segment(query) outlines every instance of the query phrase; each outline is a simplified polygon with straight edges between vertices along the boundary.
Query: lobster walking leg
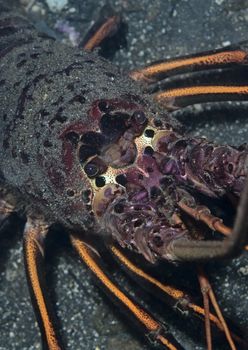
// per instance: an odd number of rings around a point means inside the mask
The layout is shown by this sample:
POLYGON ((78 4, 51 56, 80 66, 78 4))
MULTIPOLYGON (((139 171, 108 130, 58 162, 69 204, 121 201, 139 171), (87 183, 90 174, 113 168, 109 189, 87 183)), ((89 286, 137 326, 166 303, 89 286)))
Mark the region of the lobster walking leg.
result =
POLYGON ((192 55, 187 55, 183 57, 177 58, 156 62, 148 66, 141 69, 135 70, 130 73, 130 77, 137 81, 140 81, 146 83, 153 83, 162 80, 169 76, 190 72, 213 69, 220 68, 228 68, 240 65, 247 64, 248 60, 247 42, 243 42, 236 46, 230 46, 223 49, 208 51, 199 53, 192 55))
MULTIPOLYGON (((191 313, 195 317, 205 317, 205 310, 200 306, 193 303, 185 292, 172 286, 164 284, 154 277, 149 274, 140 267, 136 265, 115 245, 112 245, 109 247, 114 257, 127 272, 127 273, 137 281, 137 280, 141 282, 140 284, 145 288, 147 286, 149 290, 151 290, 163 301, 171 299, 173 304, 177 304, 179 309, 182 308, 186 310, 191 313)), ((223 331, 223 327, 218 318, 215 315, 211 314, 209 315, 212 325, 223 331)), ((240 340, 235 334, 234 337, 235 339, 240 340)))
POLYGON ((210 325, 209 308, 209 298, 216 312, 221 323, 226 336, 228 342, 232 350, 236 350, 236 347, 233 341, 229 330, 221 311, 216 300, 215 296, 210 283, 207 277, 203 271, 201 267, 199 267, 198 270, 198 277, 201 288, 202 294, 203 294, 204 306, 205 310, 207 310, 207 317, 205 317, 206 332, 206 336, 207 340, 208 350, 212 350, 211 337, 210 325))
POLYGON ((57 333, 55 326, 55 317, 53 314, 51 304, 47 295, 45 279, 43 267, 44 261, 44 243, 48 230, 48 226, 40 219, 33 219, 28 217, 24 232, 24 255, 27 279, 29 284, 31 297, 42 334, 43 346, 51 350, 61 350, 62 348, 61 342, 57 333))
POLYGON ((118 30, 120 26, 121 20, 121 19, 120 15, 113 13, 112 9, 107 6, 102 9, 101 13, 101 17, 93 26, 86 35, 83 40, 80 46, 82 46, 84 50, 89 51, 93 51, 95 48, 100 46, 105 39, 114 35, 118 30))
POLYGON ((224 85, 207 85, 205 86, 192 86, 180 88, 177 88, 160 92, 154 95, 154 99, 158 102, 165 105, 169 109, 179 108, 198 103, 220 101, 229 101, 248 100, 248 85, 239 85, 241 86, 231 85, 226 86, 224 85))
POLYGON ((222 219, 211 214, 210 209, 205 206, 200 205, 202 206, 191 207, 186 204, 185 201, 181 200, 178 204, 179 207, 185 212, 196 220, 202 221, 203 222, 211 229, 219 232, 225 235, 230 235, 231 233, 231 229, 225 225, 223 223, 222 219))
MULTIPOLYGON (((154 83, 175 75, 203 71, 211 70, 219 68, 226 69, 233 71, 237 68, 244 67, 244 75, 248 73, 246 66, 248 62, 248 55, 247 42, 243 42, 238 46, 231 46, 224 49, 210 51, 201 53, 163 61, 152 64, 142 69, 137 70, 130 72, 130 77, 137 81, 149 84, 154 83)), ((162 91, 152 95, 156 101, 162 104, 168 109, 175 109, 197 103, 217 101, 244 100, 248 100, 248 88, 247 83, 240 85, 234 82, 222 82, 221 78, 216 85, 206 83, 206 76, 197 79, 193 86, 190 82, 187 86, 182 86, 184 78, 178 79, 176 88, 168 88, 165 83, 162 91)))
POLYGON ((78 238, 71 234, 71 242, 82 260, 92 272, 107 294, 110 295, 114 302, 121 306, 126 312, 131 317, 139 324, 148 338, 162 346, 164 349, 175 350, 183 349, 182 347, 174 338, 158 321, 123 292, 120 289, 118 285, 113 282, 104 270, 97 254, 78 238))
POLYGON ((233 257, 240 253, 243 249, 247 241, 248 225, 247 216, 248 218, 248 178, 246 178, 245 184, 237 211, 237 213, 233 229, 232 234, 222 241, 199 241, 180 239, 172 242, 170 246, 171 254, 175 255, 179 260, 188 261, 200 261, 204 260, 217 259, 225 257, 233 257))
POLYGON ((116 31, 117 26, 118 27, 120 19, 119 20, 119 16, 113 16, 109 18, 107 18, 109 19, 100 26, 100 27, 89 40, 85 43, 84 48, 87 51, 91 51, 93 50, 100 45, 103 40, 111 34, 116 31))
POLYGON ((212 350, 212 340, 211 331, 210 318, 209 299, 206 285, 205 280, 200 272, 199 271, 198 276, 199 281, 201 288, 202 295, 203 297, 203 301, 205 316, 205 331, 207 347, 207 350, 212 350))
MULTIPOLYGON (((206 309, 192 302, 187 294, 183 291, 172 286, 163 283, 146 272, 141 268, 133 263, 116 245, 111 245, 109 248, 115 258, 127 272, 137 283, 137 279, 140 283, 145 289, 147 285, 149 291, 150 289, 155 295, 163 301, 168 302, 168 297, 172 300, 173 304, 178 305, 175 309, 177 308, 186 310, 191 313, 193 317, 198 317, 206 319, 206 309)), ((214 314, 208 313, 209 323, 213 326, 217 327, 221 331, 226 333, 228 341, 231 336, 239 343, 243 341, 235 334, 229 332, 226 323, 222 321, 223 317, 219 319, 214 314)), ((207 285, 211 287, 209 281, 207 285)), ((205 279, 206 282, 206 276, 205 279)))

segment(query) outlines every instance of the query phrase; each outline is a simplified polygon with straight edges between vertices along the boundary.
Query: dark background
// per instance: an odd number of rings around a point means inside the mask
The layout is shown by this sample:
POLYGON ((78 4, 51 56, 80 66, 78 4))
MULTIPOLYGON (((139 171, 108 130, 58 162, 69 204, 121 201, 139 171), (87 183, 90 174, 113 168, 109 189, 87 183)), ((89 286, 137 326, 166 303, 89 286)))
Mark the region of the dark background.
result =
MULTIPOLYGON (((144 65, 158 59, 214 48, 247 39, 248 27, 248 0, 158 0, 154 1, 142 0, 108 1, 116 11, 121 13, 127 26, 126 45, 115 55, 113 62, 126 70, 144 65)), ((61 235, 57 237, 58 245, 51 242, 48 254, 48 279, 54 292, 51 296, 55 301, 68 349, 102 350, 119 349, 149 349, 146 345, 135 336, 135 330, 103 296, 101 292, 94 284, 86 268, 79 263, 76 257, 67 245, 67 241, 61 235)), ((21 237, 22 223, 16 218, 12 223, 11 229, 1 238, 0 261, 0 350, 15 349, 41 349, 39 334, 31 306, 24 274, 21 237)), ((209 105, 187 108, 179 119, 186 124, 188 130, 215 140, 232 144, 239 144, 247 141, 248 129, 247 108, 237 105, 235 109, 230 109, 230 104, 220 105, 209 105)), ((246 253, 231 262, 211 264, 206 267, 224 314, 237 324, 247 333, 248 329, 248 276, 248 258, 246 253)), ((48 1, 32 1, 23 0, 22 3, 38 26, 70 44, 70 40, 54 29, 55 23, 59 20, 67 21, 83 37, 90 25, 98 18, 100 9, 107 1, 85 0, 68 0, 67 5, 60 11, 51 11, 47 5, 48 1)), ((155 310, 161 309, 172 329, 181 328, 182 332, 175 330, 179 340, 184 344, 185 349, 204 349, 204 343, 198 342, 202 336, 197 325, 190 321, 181 321, 168 311, 167 306, 154 303, 155 310)), ((178 269, 164 265, 165 276, 172 283, 197 285, 193 269, 189 267, 178 269)), ((123 282, 123 277, 116 272, 115 265, 111 266, 112 272, 123 282)), ((217 344, 214 349, 225 349, 226 345, 217 344)), ((142 292, 136 289, 136 297, 143 297, 142 292)), ((145 300, 151 306, 151 301, 148 296, 145 300)))

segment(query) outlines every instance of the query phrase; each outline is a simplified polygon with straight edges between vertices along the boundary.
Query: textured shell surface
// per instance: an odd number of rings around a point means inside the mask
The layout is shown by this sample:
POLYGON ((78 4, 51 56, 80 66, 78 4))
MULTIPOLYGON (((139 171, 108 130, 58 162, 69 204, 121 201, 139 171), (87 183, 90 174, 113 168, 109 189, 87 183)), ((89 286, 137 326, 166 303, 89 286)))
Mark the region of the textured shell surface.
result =
MULTIPOLYGON (((94 101, 107 98, 112 99, 129 94, 137 94, 138 86, 128 79, 112 64, 94 53, 87 53, 82 50, 71 48, 35 32, 31 29, 24 35, 13 36, 12 41, 15 49, 5 54, 1 61, 1 79, 0 90, 2 123, 0 137, 2 148, 0 159, 2 177, 7 184, 20 190, 23 195, 28 196, 39 206, 45 207, 48 215, 53 219, 63 217, 67 225, 66 216, 70 216, 70 222, 87 221, 84 210, 84 205, 80 193, 88 187, 83 178, 78 175, 82 170, 75 154, 65 155, 71 151, 65 149, 65 134, 74 125, 80 132, 94 129, 89 111, 94 101), (78 194, 73 199, 73 205, 80 208, 80 215, 71 208, 66 193, 68 189, 72 189, 78 194)), ((12 42, 7 42, 6 47, 11 46, 12 42)))

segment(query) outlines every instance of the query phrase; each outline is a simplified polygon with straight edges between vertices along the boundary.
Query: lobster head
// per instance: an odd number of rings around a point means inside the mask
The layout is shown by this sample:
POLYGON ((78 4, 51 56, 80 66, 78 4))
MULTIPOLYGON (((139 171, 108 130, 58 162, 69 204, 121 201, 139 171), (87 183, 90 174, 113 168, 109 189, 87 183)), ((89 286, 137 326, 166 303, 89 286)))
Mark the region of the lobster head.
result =
POLYGON ((163 173, 163 164, 166 152, 165 141, 172 133, 172 126, 168 118, 164 121, 160 120, 155 113, 150 110, 147 105, 136 96, 122 96, 124 97, 110 100, 104 99, 95 101, 89 112, 90 124, 84 126, 80 138, 74 129, 67 130, 66 137, 70 142, 76 144, 76 152, 81 168, 82 177, 87 189, 83 193, 86 206, 88 212, 102 230, 108 233, 123 246, 142 254, 149 262, 155 262, 157 258, 163 258, 170 259, 169 245, 171 241, 185 234, 185 230, 176 213, 177 192, 171 178, 163 173))

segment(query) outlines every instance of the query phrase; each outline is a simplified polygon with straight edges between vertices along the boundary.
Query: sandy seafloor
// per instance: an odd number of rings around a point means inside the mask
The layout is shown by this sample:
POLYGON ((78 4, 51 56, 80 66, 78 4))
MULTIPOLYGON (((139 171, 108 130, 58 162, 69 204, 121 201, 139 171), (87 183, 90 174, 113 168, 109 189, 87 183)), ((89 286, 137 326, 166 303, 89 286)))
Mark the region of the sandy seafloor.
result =
MULTIPOLYGON (((128 26, 126 38, 127 46, 122 48, 113 59, 114 63, 128 70, 161 58, 209 49, 248 39, 248 0, 242 0, 122 0, 109 0, 108 3, 121 13, 128 26)), ((80 350, 95 350, 126 349, 139 350, 152 348, 135 335, 135 328, 126 321, 94 284, 86 268, 80 264, 64 240, 59 238, 57 248, 52 247, 48 255, 48 279, 54 292, 52 296, 55 301, 67 349, 80 350)), ((16 219, 8 234, 11 239, 5 235, 0 240, 0 350, 26 350, 41 349, 40 337, 31 306, 24 274, 21 237, 21 224, 16 219)), ((227 262, 211 264, 206 267, 224 314, 243 329, 244 334, 248 332, 248 254, 243 254, 240 258, 227 262)), ((248 131, 248 107, 240 108, 236 111, 228 111, 230 105, 226 103, 224 112, 220 112, 218 105, 197 106, 192 109, 186 109, 180 119, 190 131, 223 142, 239 144, 247 141, 248 131)), ((60 11, 50 11, 46 1, 31 1, 25 1, 39 26, 46 30, 50 30, 61 38, 53 27, 58 20, 67 20, 82 37, 91 23, 97 18, 99 10, 107 2, 103 0, 68 0, 66 6, 60 11)), ((154 305, 156 311, 160 310, 166 321, 186 350, 205 348, 202 334, 197 323, 187 319, 180 320, 174 313, 169 312, 167 306, 158 303, 154 305)), ((173 283, 197 285, 192 268, 175 269, 166 265, 159 268, 165 271, 166 278, 173 283)), ((215 345, 214 350, 228 349, 224 341, 215 345)), ((136 297, 142 299, 143 293, 136 288, 136 297)), ((116 266, 112 265, 112 272, 117 276, 116 266)), ((145 301, 152 306, 152 300, 148 297, 145 301)), ((118 275, 122 282, 126 283, 122 275, 118 275)))

